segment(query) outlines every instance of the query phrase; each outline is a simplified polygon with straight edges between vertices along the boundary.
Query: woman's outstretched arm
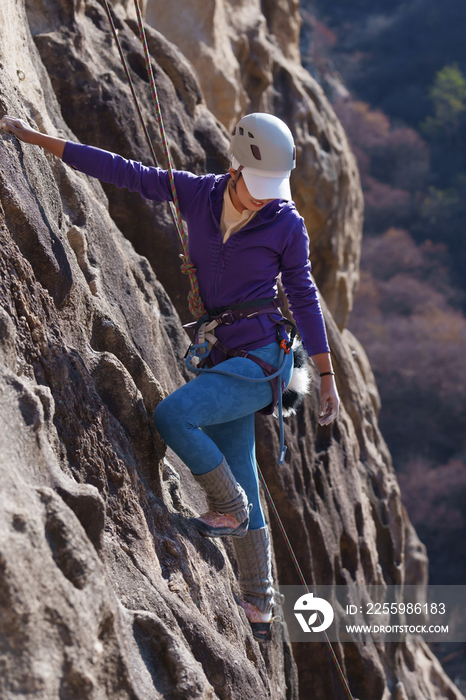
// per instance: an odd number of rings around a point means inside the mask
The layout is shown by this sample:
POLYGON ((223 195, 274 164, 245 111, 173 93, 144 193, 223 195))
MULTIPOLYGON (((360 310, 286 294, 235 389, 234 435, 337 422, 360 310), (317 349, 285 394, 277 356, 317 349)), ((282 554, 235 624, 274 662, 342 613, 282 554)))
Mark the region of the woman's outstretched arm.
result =
MULTIPOLYGON (((93 147, 45 135, 30 127, 22 120, 6 115, 0 121, 0 131, 5 130, 12 133, 25 143, 41 146, 77 170, 105 182, 114 184, 119 188, 125 188, 133 192, 139 192, 143 198, 158 201, 169 201, 173 199, 168 171, 158 168, 148 167, 136 161, 126 159, 114 153, 93 147)), ((197 176, 187 171, 174 171, 176 186, 182 215, 186 217, 186 212, 191 205, 206 177, 197 176)))
POLYGON ((66 142, 65 140, 53 137, 43 134, 38 131, 31 128, 27 123, 20 119, 5 115, 0 121, 0 130, 8 131, 12 133, 23 142, 39 146, 50 152, 57 157, 62 158, 66 142))

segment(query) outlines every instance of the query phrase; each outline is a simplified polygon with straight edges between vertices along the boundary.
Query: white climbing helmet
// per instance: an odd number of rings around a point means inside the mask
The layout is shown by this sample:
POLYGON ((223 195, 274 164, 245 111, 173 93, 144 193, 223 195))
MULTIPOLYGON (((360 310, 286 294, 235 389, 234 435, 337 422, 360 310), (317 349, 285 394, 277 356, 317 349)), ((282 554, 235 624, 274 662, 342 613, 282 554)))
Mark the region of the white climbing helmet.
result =
POLYGON ((241 166, 245 183, 251 196, 258 200, 267 199, 292 199, 289 181, 291 171, 296 165, 296 149, 291 131, 283 121, 274 115, 263 113, 253 113, 245 116, 238 122, 233 131, 229 151, 232 158, 232 167, 236 170, 241 166))

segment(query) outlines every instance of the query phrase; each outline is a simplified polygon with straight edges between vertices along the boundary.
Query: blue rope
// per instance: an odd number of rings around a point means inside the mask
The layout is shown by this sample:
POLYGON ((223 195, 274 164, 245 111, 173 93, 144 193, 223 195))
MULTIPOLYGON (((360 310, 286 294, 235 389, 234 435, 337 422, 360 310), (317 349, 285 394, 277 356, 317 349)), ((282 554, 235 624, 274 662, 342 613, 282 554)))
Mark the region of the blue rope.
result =
POLYGON ((258 378, 249 378, 217 367, 207 368, 199 368, 193 367, 190 363, 193 356, 205 358, 208 353, 199 355, 196 352, 197 349, 207 349, 208 342, 191 346, 189 355, 186 360, 186 366, 189 371, 196 373, 217 373, 251 382, 260 382, 269 381, 277 377, 279 378, 278 383, 278 403, 279 421, 280 447, 279 456, 276 462, 280 465, 284 464, 285 454, 287 448, 284 443, 284 433, 281 382, 281 378, 285 368, 286 362, 285 352, 283 348, 280 349, 279 362, 279 368, 274 374, 258 378))

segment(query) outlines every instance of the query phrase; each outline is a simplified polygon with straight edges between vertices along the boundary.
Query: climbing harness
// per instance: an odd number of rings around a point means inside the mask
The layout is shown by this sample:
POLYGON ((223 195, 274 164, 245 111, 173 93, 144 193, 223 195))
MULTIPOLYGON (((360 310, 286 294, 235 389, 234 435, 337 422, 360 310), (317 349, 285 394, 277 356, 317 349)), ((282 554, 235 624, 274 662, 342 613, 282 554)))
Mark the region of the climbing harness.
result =
POLYGON ((287 362, 285 354, 289 354, 297 331, 295 325, 283 317, 280 312, 280 318, 273 318, 271 314, 276 314, 281 302, 278 297, 237 304, 227 308, 217 309, 207 313, 196 321, 183 327, 194 331, 194 342, 190 346, 186 354, 186 366, 188 370, 195 373, 212 372, 251 382, 262 382, 267 381, 271 383, 273 399, 271 404, 258 412, 268 415, 272 413, 278 404, 280 447, 277 462, 280 466, 284 463, 286 448, 284 441, 283 413, 282 396, 285 386, 282 378, 287 362), (245 350, 234 350, 223 345, 212 332, 220 325, 230 325, 239 320, 255 318, 262 314, 267 314, 277 325, 277 338, 280 348, 278 368, 274 367, 260 358, 245 350), (214 367, 210 357, 212 347, 217 348, 222 354, 222 359, 234 357, 241 357, 251 360, 261 367, 265 376, 258 378, 251 378, 222 369, 218 365, 214 367), (290 339, 282 337, 282 328, 287 326, 291 328, 290 339))
MULTIPOLYGON (((224 370, 218 367, 212 368, 193 368, 189 363, 189 357, 186 362, 189 370, 197 373, 204 372, 217 373, 251 382, 260 382, 278 380, 276 381, 282 383, 281 379, 286 365, 286 358, 284 358, 285 350, 280 347, 279 363, 279 368, 273 373, 268 376, 257 378, 251 378, 224 370)), ((278 390, 278 405, 279 415, 280 437, 280 449, 277 461, 278 465, 283 465, 287 447, 284 443, 283 409, 282 406, 282 392, 278 390)), ((263 361, 249 354, 247 359, 251 359, 258 364, 263 361)))
MULTIPOLYGON (((173 200, 170 204, 171 214, 180 239, 183 252, 180 256, 183 261, 181 268, 182 272, 188 275, 191 283, 191 291, 188 297, 189 309, 194 316, 199 319, 206 314, 200 295, 196 275, 196 270, 189 257, 187 238, 182 221, 173 174, 173 170, 156 88, 141 12, 138 0, 134 0, 140 37, 143 47, 155 109, 171 184, 173 200)), ((102 0, 108 17, 111 28, 140 120, 156 168, 158 164, 152 144, 126 62, 107 0, 102 0)), ((257 465, 259 477, 269 503, 278 523, 281 532, 300 579, 307 593, 309 589, 271 495, 261 471, 257 465)), ((324 633, 325 640, 346 692, 350 700, 355 700, 343 671, 325 630, 324 633)), ((278 382, 284 369, 284 354, 289 349, 285 343, 280 342, 280 350, 279 367, 275 374, 278 382)), ((198 372, 207 371, 228 374, 225 370, 216 367, 209 369, 188 367, 190 370, 198 372)), ((269 381, 275 377, 271 375, 258 379, 240 377, 248 381, 269 381)), ((281 424, 281 446, 283 443, 283 425, 281 411, 281 400, 278 401, 281 424)), ((205 341, 196 350, 208 350, 209 341, 205 341)), ((220 312, 224 314, 229 311, 234 313, 235 309, 227 309, 220 312)), ((194 352, 192 356, 200 356, 206 353, 194 352)), ((320 616, 318 612, 316 613, 321 624, 320 616)), ((284 456, 281 449, 280 457, 284 456)), ((280 399, 282 392, 278 391, 280 399)))

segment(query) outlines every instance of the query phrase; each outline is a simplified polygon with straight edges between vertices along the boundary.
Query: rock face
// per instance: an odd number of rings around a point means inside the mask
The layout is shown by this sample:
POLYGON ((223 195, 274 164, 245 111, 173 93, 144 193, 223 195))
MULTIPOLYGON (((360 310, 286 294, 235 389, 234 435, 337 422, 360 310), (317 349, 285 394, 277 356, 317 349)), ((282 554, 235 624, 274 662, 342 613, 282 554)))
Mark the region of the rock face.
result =
POLYGON ((299 211, 305 219, 311 241, 311 256, 315 278, 332 314, 340 328, 344 328, 352 307, 354 291, 358 281, 363 202, 356 163, 343 130, 320 86, 300 64, 299 49, 299 2, 295 0, 208 0, 193 0, 171 3, 160 0, 147 0, 146 18, 149 23, 177 45, 192 62, 197 71, 207 105, 230 132, 238 119, 246 111, 269 111, 284 119, 293 132, 297 147, 297 166, 292 175, 292 192, 299 211))
MULTIPOLYGON (((345 697, 326 649, 315 643, 311 660, 303 645, 292 650, 285 626, 275 625, 271 642, 261 646, 253 639, 241 607, 232 545, 204 540, 185 519, 205 506, 202 496, 185 466, 165 449, 152 424, 152 410, 164 396, 185 381, 181 360, 188 342, 176 310, 185 295, 177 268, 176 242, 165 209, 102 186, 40 151, 2 132, 0 144, 0 693, 5 700, 21 697, 48 700, 181 698, 238 700, 252 697, 281 699, 345 697)), ((344 407, 334 428, 316 428, 316 391, 286 428, 290 459, 280 472, 274 467, 277 427, 273 419, 260 420, 259 459, 308 580, 377 582, 426 581, 426 556, 403 510, 389 456, 377 426, 378 396, 364 352, 348 332, 341 333, 327 309, 326 314, 344 407)), ((0 6, 0 113, 16 114, 47 133, 71 139, 78 138, 150 162, 101 5, 95 0, 30 0, 26 3, 4 0, 0 6)), ((156 75, 177 165, 198 171, 223 167, 227 159, 225 129, 207 109, 196 74, 183 56, 156 31, 149 34, 156 75)), ((426 647, 412 640, 406 645, 362 649, 348 645, 336 649, 356 698, 365 699, 460 698, 426 647)), ((141 49, 133 33, 134 23, 121 5, 116 20, 145 114, 153 128, 141 49)), ((279 537, 274 530, 276 567, 281 583, 295 583, 279 537)), ((281 23, 286 2, 268 19, 280 44, 289 31, 281 23)))

